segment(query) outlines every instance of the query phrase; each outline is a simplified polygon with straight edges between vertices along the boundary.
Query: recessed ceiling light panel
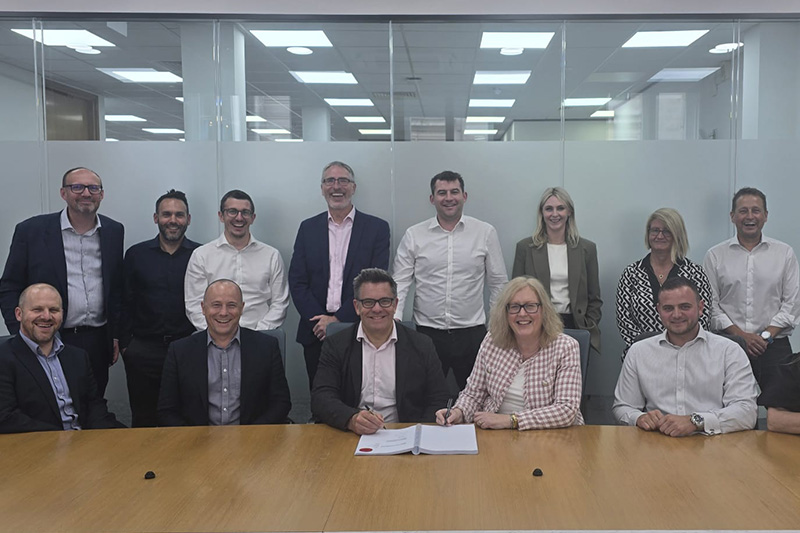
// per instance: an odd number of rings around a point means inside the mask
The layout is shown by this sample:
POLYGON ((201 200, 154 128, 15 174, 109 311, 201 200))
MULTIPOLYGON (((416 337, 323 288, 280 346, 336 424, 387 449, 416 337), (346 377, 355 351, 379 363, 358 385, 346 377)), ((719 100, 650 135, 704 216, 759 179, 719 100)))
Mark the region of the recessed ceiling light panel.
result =
POLYGON ((324 100, 328 105, 332 106, 355 107, 369 107, 374 106, 373 102, 369 99, 363 98, 325 98, 324 100))
POLYGON ((604 97, 600 98, 568 98, 564 100, 564 106, 567 107, 598 106, 602 106, 609 102, 612 99, 608 97, 604 97))
POLYGON ((283 128, 254 128, 250 130, 258 134, 273 135, 290 134, 291 132, 283 128))
POLYGON ((730 43, 724 43, 716 45, 715 47, 709 50, 710 53, 715 54, 723 54, 732 52, 744 45, 744 43, 740 42, 736 43, 732 42, 730 43))
POLYGON ((143 128, 143 132, 144 131, 155 134, 182 134, 185 132, 179 129, 173 128, 143 128))
POLYGON ((468 107, 490 107, 509 108, 514 106, 515 100, 513 99, 470 99, 468 107))
POLYGON ((250 30, 252 34, 267 47, 333 47, 323 30, 250 30))
POLYGON ((105 115, 104 117, 106 121, 111 122, 145 122, 146 119, 133 115, 105 115))
POLYGON ((309 84, 357 84, 357 81, 351 73, 342 71, 291 71, 289 72, 298 82, 309 84))
POLYGON ((312 49, 305 47, 301 47, 293 46, 291 47, 287 47, 288 52, 293 54, 302 56, 314 54, 312 49))
POLYGON ((555 32, 483 32, 481 41, 480 48, 485 49, 519 48, 538 49, 546 49, 555 32))
POLYGON ((525 84, 530 77, 531 71, 477 71, 474 76, 473 84, 478 85, 521 84, 525 84))
POLYGON ((359 133, 363 135, 391 135, 391 129, 359 129, 359 133))
POLYGON ((257 122, 266 122, 266 119, 263 118, 257 115, 247 115, 246 118, 246 123, 257 122))
POLYGON ((277 138, 273 140, 276 142, 303 142, 303 139, 297 138, 277 138))
POLYGON ((182 83, 182 78, 168 71, 157 71, 151 68, 97 68, 97 70, 115 78, 125 83, 182 83))
POLYGON ((626 42, 621 46, 624 48, 643 48, 666 47, 683 47, 688 46, 707 33, 710 30, 683 30, 679 31, 641 31, 636 33, 626 42))
POLYGON ((465 135, 492 135, 497 133, 498 129, 465 129, 464 132, 465 135))
POLYGON ((384 118, 380 116, 344 116, 345 120, 350 123, 384 123, 386 122, 384 118))
POLYGON ((34 39, 34 34, 36 41, 48 46, 89 47, 116 47, 114 44, 86 30, 80 29, 50 29, 42 30, 22 29, 12 29, 11 31, 30 39, 34 39))
POLYGON ((590 118, 612 118, 616 115, 614 110, 598 110, 596 111, 590 115, 590 118))
POLYGON ((650 78, 649 82, 696 82, 701 80, 720 69, 717 67, 710 67, 708 68, 667 68, 663 69, 650 78))
POLYGON ((469 116, 465 118, 467 123, 500 123, 505 120, 505 116, 469 116))
POLYGON ((506 56, 513 56, 520 55, 524 52, 524 48, 519 48, 505 47, 500 49, 500 54, 506 56))

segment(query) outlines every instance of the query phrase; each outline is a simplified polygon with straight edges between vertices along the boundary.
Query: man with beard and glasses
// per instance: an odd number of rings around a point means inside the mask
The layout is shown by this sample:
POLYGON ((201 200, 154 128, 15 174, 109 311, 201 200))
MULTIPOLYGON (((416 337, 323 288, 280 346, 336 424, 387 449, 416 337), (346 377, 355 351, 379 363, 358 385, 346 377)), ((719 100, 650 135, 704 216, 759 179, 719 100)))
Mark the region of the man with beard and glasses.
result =
POLYGON ((135 245, 127 251, 124 262, 124 288, 125 318, 122 338, 123 356, 126 372, 133 427, 153 427, 157 425, 156 411, 161 381, 161 373, 170 342, 190 335, 195 330, 185 313, 183 280, 190 257, 199 244, 184 237, 191 220, 187 198, 183 192, 172 189, 157 199, 153 220, 158 227, 158 236, 135 245))

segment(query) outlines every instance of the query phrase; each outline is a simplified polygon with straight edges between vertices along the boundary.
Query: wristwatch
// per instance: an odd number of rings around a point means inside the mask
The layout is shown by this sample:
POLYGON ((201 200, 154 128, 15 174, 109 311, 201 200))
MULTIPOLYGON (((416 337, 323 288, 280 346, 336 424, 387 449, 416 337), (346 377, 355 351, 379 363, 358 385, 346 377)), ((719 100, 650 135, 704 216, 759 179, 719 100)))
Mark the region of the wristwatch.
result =
POLYGON ((774 339, 770 332, 765 330, 761 334, 761 338, 767 342, 767 344, 771 344, 774 340, 774 339))
POLYGON ((697 413, 692 413, 690 416, 690 420, 696 427, 698 431, 703 431, 704 429, 704 420, 703 416, 697 413))

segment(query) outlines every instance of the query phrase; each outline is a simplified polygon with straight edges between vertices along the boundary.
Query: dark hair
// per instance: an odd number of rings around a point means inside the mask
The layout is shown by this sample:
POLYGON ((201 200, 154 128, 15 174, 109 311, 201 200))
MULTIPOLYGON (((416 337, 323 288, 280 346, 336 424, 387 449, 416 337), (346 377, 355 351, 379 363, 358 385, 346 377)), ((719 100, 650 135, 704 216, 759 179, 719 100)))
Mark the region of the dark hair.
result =
POLYGON ((351 181, 355 182, 355 175, 353 169, 347 164, 343 162, 339 161, 332 161, 326 165, 323 169, 322 173, 323 179, 325 174, 331 167, 340 167, 347 171, 350 177, 351 181))
POLYGON ((431 191, 431 195, 435 193, 436 182, 439 181, 451 182, 458 181, 462 192, 464 192, 465 188, 464 181, 462 177, 459 173, 452 171, 443 171, 434 176, 431 180, 430 185, 431 191))
POLYGON ((378 268, 366 268, 361 271, 354 280, 353 284, 354 290, 354 295, 356 299, 360 299, 360 288, 365 283, 389 283, 394 298, 397 298, 397 284, 390 274, 385 270, 378 268))
POLYGON ((668 278, 663 284, 660 289, 659 296, 659 304, 661 295, 665 291, 676 290, 687 286, 694 294, 698 302, 702 299, 698 289, 694 282, 688 279, 677 276, 676 277, 668 278))
POLYGON ((251 197, 246 192, 236 189, 227 192, 222 198, 220 202, 220 212, 224 211, 224 205, 227 199, 231 198, 239 200, 244 200, 249 201, 252 210, 255 214, 255 206, 253 201, 251 197))
POLYGON ((163 200, 170 199, 175 199, 183 202, 186 206, 186 210, 187 216, 189 213, 189 207, 187 197, 182 191, 171 189, 168 192, 160 196, 157 200, 155 204, 155 211, 157 215, 159 208, 160 204, 163 200))
POLYGON ((94 174, 100 181, 102 186, 102 180, 99 175, 94 171, 88 168, 79 166, 79 167, 72 168, 68 170, 63 174, 62 179, 62 187, 66 187, 66 180, 67 176, 73 172, 81 170, 85 170, 90 172, 94 174))
POLYGON ((733 213, 736 209, 736 201, 743 196, 749 195, 758 197, 762 200, 763 204, 764 211, 767 212, 767 202, 765 194, 757 188, 749 187, 743 187, 736 192, 733 198, 731 212, 733 213))

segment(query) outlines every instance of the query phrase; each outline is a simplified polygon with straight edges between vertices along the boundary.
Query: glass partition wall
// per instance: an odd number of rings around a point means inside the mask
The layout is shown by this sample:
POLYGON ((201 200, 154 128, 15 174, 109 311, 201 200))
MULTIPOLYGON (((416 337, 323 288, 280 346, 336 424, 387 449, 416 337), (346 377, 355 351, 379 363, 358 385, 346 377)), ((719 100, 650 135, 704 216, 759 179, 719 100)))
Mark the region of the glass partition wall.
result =
MULTIPOLYGON (((515 242, 533 233, 539 196, 546 186, 562 185, 572 194, 580 233, 598 244, 603 300, 602 356, 590 364, 588 393, 611 395, 619 369, 622 343, 615 325, 614 293, 623 267, 645 255, 644 224, 651 211, 666 206, 677 208, 686 220, 691 246, 689 257, 699 263, 710 246, 734 234, 728 216, 731 193, 745 184, 762 188, 770 199, 769 235, 799 246, 790 200, 800 194, 798 137, 800 130, 800 23, 786 20, 572 20, 466 21, 460 20, 340 22, 330 21, 277 22, 266 20, 80 20, 0 19, 0 90, 5 120, 0 121, 0 152, 8 170, 4 181, 15 200, 4 209, 0 249, 7 250, 14 224, 31 215, 60 209, 59 180, 64 170, 78 165, 93 168, 103 177, 106 192, 101 211, 126 224, 126 246, 154 236, 153 201, 169 187, 186 191, 193 216, 189 236, 203 243, 215 238, 220 230, 216 215, 219 196, 234 187, 252 194, 259 214, 252 230, 257 237, 279 249, 288 268, 299 222, 326 209, 318 188, 321 169, 328 161, 343 160, 354 166, 358 187, 355 205, 390 222, 394 247, 407 227, 434 214, 428 199, 430 177, 446 168, 463 173, 469 198, 465 212, 496 225, 510 274, 515 242)), ((298 316, 292 307, 287 322, 287 367, 294 403, 307 410, 308 393, 300 348, 293 342, 298 316)), ((114 369, 110 394, 126 398, 120 365, 114 369)))

